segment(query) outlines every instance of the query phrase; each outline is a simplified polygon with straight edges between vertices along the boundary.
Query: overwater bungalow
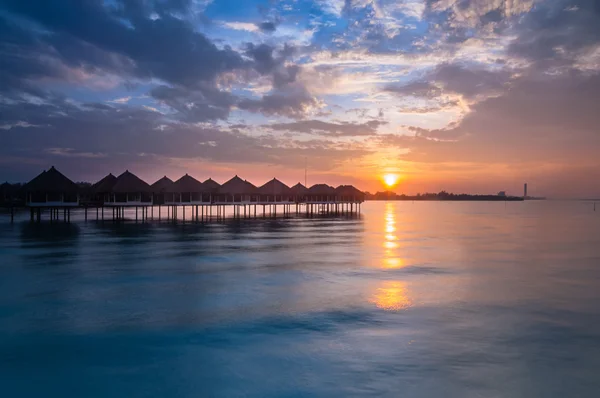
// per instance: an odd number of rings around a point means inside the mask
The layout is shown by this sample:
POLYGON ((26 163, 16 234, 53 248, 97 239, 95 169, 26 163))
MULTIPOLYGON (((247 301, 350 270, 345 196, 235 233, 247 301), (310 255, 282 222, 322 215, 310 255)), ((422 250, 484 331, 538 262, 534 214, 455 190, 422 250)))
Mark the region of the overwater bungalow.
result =
POLYGON ((256 189, 256 193, 257 193, 259 197, 259 201, 263 203, 276 203, 287 204, 293 201, 294 196, 293 196, 291 188, 286 185, 274 177, 273 179, 269 181, 260 187, 256 189))
POLYGON ((165 204, 166 192, 170 189, 173 184, 172 180, 166 176, 164 176, 151 185, 151 190, 153 198, 153 204, 158 205, 165 204))
POLYGON ((216 218, 222 218, 228 214, 227 207, 233 210, 234 217, 246 217, 252 212, 256 218, 258 205, 262 205, 262 214, 276 214, 283 206, 283 214, 291 214, 294 203, 296 214, 305 211, 307 215, 315 213, 360 212, 360 205, 366 197, 363 193, 351 185, 340 185, 336 189, 326 184, 317 184, 308 188, 299 183, 290 188, 278 179, 274 178, 258 188, 248 181, 241 178, 237 175, 222 185, 209 178, 202 183, 187 174, 174 182, 165 176, 157 181, 151 186, 127 170, 117 177, 109 174, 91 186, 86 183, 75 183, 53 168, 44 171, 24 186, 5 183, 0 185, 0 205, 11 209, 11 220, 13 220, 14 209, 24 205, 30 207, 32 222, 36 213, 38 222, 46 209, 50 210, 50 220, 57 220, 59 207, 65 210, 63 215, 67 223, 70 219, 70 208, 80 206, 84 211, 84 217, 87 222, 89 208, 96 209, 96 221, 105 216, 105 207, 112 207, 112 220, 125 220, 125 213, 132 214, 125 209, 135 207, 135 219, 138 220, 138 209, 142 211, 142 221, 154 217, 154 205, 158 206, 158 219, 161 219, 161 205, 168 205, 167 218, 174 220, 178 219, 178 207, 183 206, 182 218, 190 212, 184 206, 192 206, 195 213, 192 218, 198 221, 212 218, 216 207, 216 218))
POLYGON ((301 203, 305 201, 305 198, 308 193, 308 188, 306 188, 303 184, 299 183, 298 183, 289 189, 294 198, 296 203, 301 203))
POLYGON ((51 167, 48 171, 44 171, 24 186, 25 197, 26 205, 30 207, 51 207, 55 208, 62 207, 74 207, 79 206, 79 201, 78 186, 72 181, 66 177, 55 168, 51 167))
POLYGON ((204 192, 214 195, 218 194, 219 189, 222 186, 211 178, 209 178, 203 182, 203 186, 204 192))
POLYGON ((92 185, 92 189, 93 201, 102 205, 104 202, 109 200, 109 197, 112 193, 112 189, 116 182, 117 178, 111 172, 109 174, 97 182, 92 185))
POLYGON ((253 203, 257 202, 256 186, 247 181, 242 179, 236 175, 219 187, 216 201, 220 203, 237 203, 241 204, 248 203, 253 203))
POLYGON ((211 201, 211 192, 205 192, 204 185, 199 181, 187 174, 186 174, 173 183, 167 190, 165 200, 165 204, 172 205, 192 205, 209 204, 211 201))
POLYGON ((364 202, 365 194, 353 186, 351 185, 339 185, 335 190, 335 197, 336 195, 335 201, 337 202, 356 203, 360 203, 364 202))
POLYGON ((116 178, 110 192, 104 196, 103 204, 106 206, 148 206, 153 204, 152 197, 152 190, 149 184, 139 178, 127 170, 116 178))
POLYGON ((335 198, 336 193, 334 188, 326 184, 315 184, 308 189, 306 196, 306 203, 320 203, 324 204, 333 202, 335 198))
POLYGON ((16 204, 22 204, 22 199, 20 193, 21 188, 22 188, 20 184, 11 184, 7 182, 0 184, 0 206, 12 206, 16 204))

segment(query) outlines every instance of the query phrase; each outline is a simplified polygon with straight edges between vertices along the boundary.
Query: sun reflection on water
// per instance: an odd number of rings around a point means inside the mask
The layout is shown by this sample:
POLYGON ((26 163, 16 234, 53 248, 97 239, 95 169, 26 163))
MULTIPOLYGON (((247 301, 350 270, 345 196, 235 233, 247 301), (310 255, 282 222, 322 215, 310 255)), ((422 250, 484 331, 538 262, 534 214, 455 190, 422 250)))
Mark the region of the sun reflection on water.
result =
POLYGON ((385 281, 382 286, 377 289, 370 301, 375 304, 378 308, 389 311, 398 311, 406 309, 412 305, 412 300, 409 298, 405 283, 400 281, 385 281))
POLYGON ((387 269, 390 269, 401 268, 405 266, 404 261, 402 258, 394 257, 387 257, 383 259, 383 267, 387 269))
POLYGON ((403 261, 399 258, 397 256, 394 249, 399 248, 398 238, 395 232, 397 231, 396 224, 396 217, 393 203, 387 203, 384 217, 385 221, 384 230, 385 230, 384 241, 382 244, 385 249, 383 263, 383 268, 398 268, 403 266, 403 261))

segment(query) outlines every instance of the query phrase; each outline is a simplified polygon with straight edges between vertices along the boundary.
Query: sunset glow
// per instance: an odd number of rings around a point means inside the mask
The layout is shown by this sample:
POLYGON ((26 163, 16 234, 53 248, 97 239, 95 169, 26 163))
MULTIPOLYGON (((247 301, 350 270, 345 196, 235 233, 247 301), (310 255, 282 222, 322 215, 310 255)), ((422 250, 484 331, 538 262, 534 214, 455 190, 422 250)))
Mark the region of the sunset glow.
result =
POLYGON ((52 164, 77 181, 95 182, 107 174, 129 170, 148 182, 167 176, 174 180, 187 173, 200 181, 210 177, 222 184, 236 174, 261 185, 273 178, 273 169, 288 187, 301 182, 353 186, 372 193, 383 190, 409 195, 438 192, 521 195, 526 181, 532 196, 600 198, 600 160, 598 156, 600 115, 592 105, 600 101, 600 40, 597 1, 547 0, 492 1, 296 0, 150 0, 131 3, 125 0, 97 1, 56 0, 35 2, 49 7, 42 12, 22 1, 1 2, 1 20, 6 30, 0 39, 5 64, 0 92, 0 129, 5 145, 0 146, 0 181, 26 182, 52 164), (78 4, 78 24, 69 21, 71 4, 78 4))
POLYGON ((398 181, 398 176, 395 174, 387 174, 383 177, 385 185, 388 187, 392 187, 396 185, 398 181))

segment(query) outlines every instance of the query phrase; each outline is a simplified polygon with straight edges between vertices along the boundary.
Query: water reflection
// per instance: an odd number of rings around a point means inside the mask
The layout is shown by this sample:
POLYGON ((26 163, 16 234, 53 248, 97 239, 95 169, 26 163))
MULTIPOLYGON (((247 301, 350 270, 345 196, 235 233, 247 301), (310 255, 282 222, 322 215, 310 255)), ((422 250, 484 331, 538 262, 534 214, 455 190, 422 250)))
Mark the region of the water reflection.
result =
POLYGON ((406 265, 403 259, 398 257, 385 257, 382 262, 383 268, 391 269, 402 268, 406 265))
POLYGON ((385 250, 384 253, 384 257, 382 260, 382 264, 383 268, 400 268, 404 266, 404 261, 396 255, 395 249, 399 248, 398 238, 395 232, 397 231, 396 224, 396 217, 394 203, 386 203, 384 218, 385 222, 384 227, 385 232, 383 246, 385 250))
POLYGON ((378 308, 389 311, 397 311, 405 309, 412 305, 412 301, 409 297, 405 282, 399 281, 385 281, 376 291, 370 301, 375 304, 378 308))

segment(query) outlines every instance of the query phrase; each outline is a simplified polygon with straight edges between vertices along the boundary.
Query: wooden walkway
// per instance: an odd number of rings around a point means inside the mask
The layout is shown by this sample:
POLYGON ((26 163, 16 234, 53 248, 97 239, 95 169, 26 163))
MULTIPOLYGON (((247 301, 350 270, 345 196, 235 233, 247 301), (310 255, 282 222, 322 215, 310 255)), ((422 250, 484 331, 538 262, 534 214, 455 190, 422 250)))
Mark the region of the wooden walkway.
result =
POLYGON ((329 215, 333 216, 359 214, 361 210, 361 202, 353 202, 321 202, 295 203, 267 202, 237 203, 233 202, 197 204, 189 205, 184 204, 152 205, 124 205, 112 204, 108 206, 102 205, 91 205, 81 204, 77 206, 70 205, 64 206, 26 206, 9 208, 10 222, 14 222, 15 213, 29 212, 30 223, 45 221, 71 223, 72 212, 83 217, 83 221, 95 221, 99 222, 108 221, 118 222, 129 221, 139 222, 160 221, 183 222, 208 222, 226 219, 251 219, 300 216, 329 215))

